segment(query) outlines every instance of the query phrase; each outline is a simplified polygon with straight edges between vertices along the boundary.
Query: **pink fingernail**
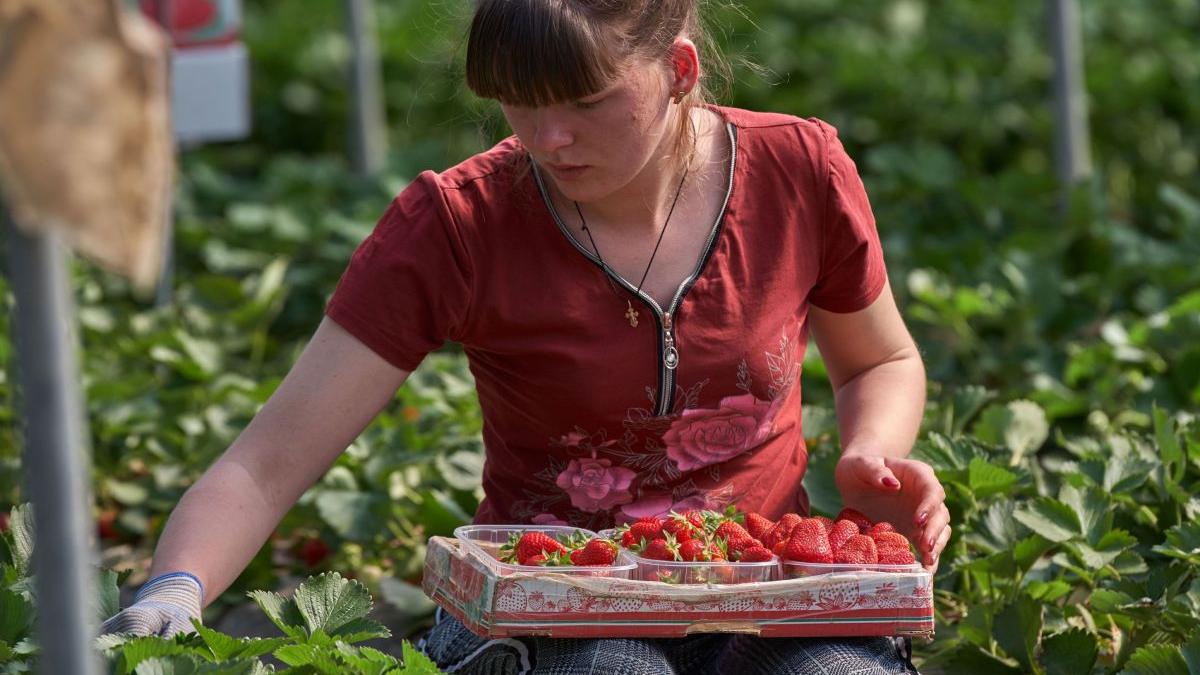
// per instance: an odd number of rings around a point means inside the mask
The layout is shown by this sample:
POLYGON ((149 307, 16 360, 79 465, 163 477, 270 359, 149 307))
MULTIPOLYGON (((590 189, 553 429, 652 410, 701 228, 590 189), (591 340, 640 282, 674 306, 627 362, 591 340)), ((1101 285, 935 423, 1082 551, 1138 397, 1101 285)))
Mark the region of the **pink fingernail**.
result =
POLYGON ((891 488, 895 488, 900 486, 900 484, 895 478, 889 477, 885 477, 882 481, 884 485, 891 488))
POLYGON ((919 516, 917 521, 918 525, 924 525, 928 519, 928 512, 922 512, 919 516))

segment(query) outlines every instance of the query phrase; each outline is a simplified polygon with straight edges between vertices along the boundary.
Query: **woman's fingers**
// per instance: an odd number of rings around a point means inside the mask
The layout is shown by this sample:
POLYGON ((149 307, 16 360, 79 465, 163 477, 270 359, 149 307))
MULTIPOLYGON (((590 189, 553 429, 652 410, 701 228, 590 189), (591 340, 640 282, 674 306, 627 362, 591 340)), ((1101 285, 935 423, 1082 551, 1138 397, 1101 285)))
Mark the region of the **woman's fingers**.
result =
POLYGON ((950 515, 944 504, 939 504, 931 510, 931 514, 925 526, 921 529, 920 541, 916 542, 919 550, 928 553, 933 553, 941 533, 949 527, 950 515))
POLYGON ((854 474, 857 480, 866 485, 876 488, 891 491, 900 489, 901 483, 894 472, 886 464, 882 457, 860 456, 852 456, 851 460, 854 464, 854 474))
POLYGON ((952 526, 946 525, 937 536, 935 543, 929 555, 926 559, 931 563, 936 563, 948 543, 952 533, 952 526))

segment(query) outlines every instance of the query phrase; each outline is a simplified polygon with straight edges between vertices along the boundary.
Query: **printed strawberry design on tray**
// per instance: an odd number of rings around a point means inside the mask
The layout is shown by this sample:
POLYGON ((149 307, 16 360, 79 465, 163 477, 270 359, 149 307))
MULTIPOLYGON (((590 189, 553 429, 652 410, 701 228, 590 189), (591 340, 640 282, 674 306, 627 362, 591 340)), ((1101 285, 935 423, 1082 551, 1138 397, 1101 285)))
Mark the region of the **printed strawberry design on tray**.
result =
POLYGON ((749 525, 761 534, 766 519, 757 514, 743 514, 731 507, 722 513, 708 510, 690 510, 670 513, 666 518, 646 517, 614 529, 601 532, 619 542, 623 548, 633 554, 638 566, 637 578, 674 584, 723 584, 768 581, 775 578, 779 559, 745 525, 749 525))
MULTIPOLYGON (((835 572, 856 571, 905 572, 920 571, 909 541, 888 522, 873 523, 861 513, 849 508, 841 510, 836 519, 818 517, 806 518, 793 514, 786 514, 770 530, 765 543, 782 558, 782 568, 784 579, 835 572)), ((764 522, 755 526, 764 529, 764 522)))

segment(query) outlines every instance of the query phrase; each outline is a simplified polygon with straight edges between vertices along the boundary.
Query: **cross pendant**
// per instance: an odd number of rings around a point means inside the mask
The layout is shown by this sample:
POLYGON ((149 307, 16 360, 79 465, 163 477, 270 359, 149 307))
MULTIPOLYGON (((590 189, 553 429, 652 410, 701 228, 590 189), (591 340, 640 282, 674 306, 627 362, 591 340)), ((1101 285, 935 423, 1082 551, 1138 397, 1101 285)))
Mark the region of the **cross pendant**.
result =
POLYGON ((637 327, 638 323, 638 313, 632 306, 631 301, 627 300, 627 309, 625 316, 632 327, 637 327))

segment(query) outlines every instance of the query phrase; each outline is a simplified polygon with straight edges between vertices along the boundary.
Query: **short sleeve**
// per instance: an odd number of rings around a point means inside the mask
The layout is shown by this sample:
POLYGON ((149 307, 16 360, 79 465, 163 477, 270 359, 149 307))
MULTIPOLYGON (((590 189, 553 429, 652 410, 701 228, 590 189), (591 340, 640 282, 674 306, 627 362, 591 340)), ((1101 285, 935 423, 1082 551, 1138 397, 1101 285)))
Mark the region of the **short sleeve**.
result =
POLYGON ((825 168, 818 167, 818 175, 825 174, 824 216, 821 225, 821 252, 819 277, 808 298, 813 305, 829 311, 844 313, 859 311, 873 303, 885 285, 887 273, 875 221, 864 186, 853 161, 847 154, 833 127, 817 119, 825 140, 825 168))
POLYGON ((427 354, 460 334, 470 302, 470 267, 466 252, 437 182, 436 174, 425 172, 392 201, 369 236, 358 246, 326 307, 327 315, 391 364, 403 370, 413 371, 427 354))

